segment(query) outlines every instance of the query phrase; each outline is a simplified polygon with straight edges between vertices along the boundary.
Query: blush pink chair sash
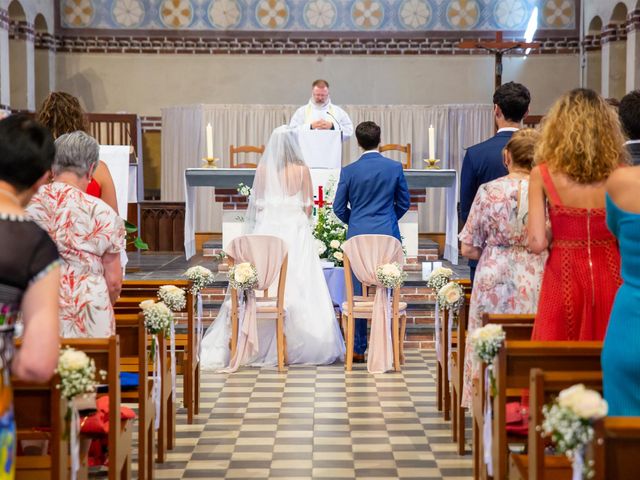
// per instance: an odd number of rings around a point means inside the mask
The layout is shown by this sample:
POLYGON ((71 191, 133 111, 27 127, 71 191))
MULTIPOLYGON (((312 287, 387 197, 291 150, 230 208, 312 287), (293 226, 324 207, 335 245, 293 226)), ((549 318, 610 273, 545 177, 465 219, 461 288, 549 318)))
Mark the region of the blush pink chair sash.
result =
MULTIPOLYGON (((278 277, 282 264, 287 253, 287 247, 284 241, 277 237, 269 235, 244 235, 236 238, 230 243, 225 251, 228 256, 233 259, 234 264, 249 262, 256 266, 258 281, 257 290, 263 290, 269 288, 278 277)), ((257 324, 257 306, 254 290, 247 291, 244 310, 239 312, 243 317, 239 318, 240 328, 238 335, 238 344, 235 356, 231 359, 228 367, 222 372, 230 373, 234 372, 259 352, 257 324)))
POLYGON ((342 249, 347 256, 354 274, 361 282, 376 286, 376 291, 372 316, 367 368, 370 373, 383 373, 392 369, 393 357, 391 334, 391 319, 389 315, 388 302, 388 289, 379 284, 376 275, 376 270, 379 265, 396 262, 402 265, 404 261, 401 243, 395 237, 384 235, 358 235, 346 241, 343 245, 342 249))

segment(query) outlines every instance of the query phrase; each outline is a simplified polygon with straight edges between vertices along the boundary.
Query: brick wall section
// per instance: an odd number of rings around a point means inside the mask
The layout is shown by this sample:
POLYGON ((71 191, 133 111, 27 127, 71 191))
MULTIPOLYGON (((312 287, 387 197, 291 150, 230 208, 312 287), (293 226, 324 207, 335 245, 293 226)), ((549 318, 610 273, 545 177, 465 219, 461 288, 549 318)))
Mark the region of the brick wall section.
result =
POLYGON ((162 116, 140 116, 141 127, 143 132, 150 131, 161 131, 162 127, 162 116))
POLYGON ((627 33, 640 30, 640 8, 632 11, 628 14, 626 28, 627 33))
POLYGON ((625 24, 618 24, 612 23, 605 26, 602 32, 601 37, 601 43, 603 44, 611 42, 622 41, 626 41, 627 32, 625 24))
MULTIPOLYGON (((195 54, 218 55, 241 54, 258 54, 367 55, 487 55, 483 49, 461 49, 457 47, 458 42, 466 39, 428 38, 403 39, 399 38, 354 38, 322 39, 305 37, 281 39, 253 37, 248 34, 238 36, 231 38, 194 37, 176 38, 145 36, 77 36, 65 35, 56 37, 57 51, 77 53, 128 53, 151 54, 195 54)), ((579 53, 579 39, 570 37, 549 39, 538 39, 542 48, 531 53, 540 54, 579 53)), ((514 50, 513 55, 523 55, 522 51, 514 50)))
POLYGON ((587 35, 582 43, 586 51, 596 51, 601 50, 601 35, 587 35))
POLYGON ((35 34, 33 25, 25 21, 19 21, 9 20, 9 38, 13 40, 20 40, 35 41, 35 34))

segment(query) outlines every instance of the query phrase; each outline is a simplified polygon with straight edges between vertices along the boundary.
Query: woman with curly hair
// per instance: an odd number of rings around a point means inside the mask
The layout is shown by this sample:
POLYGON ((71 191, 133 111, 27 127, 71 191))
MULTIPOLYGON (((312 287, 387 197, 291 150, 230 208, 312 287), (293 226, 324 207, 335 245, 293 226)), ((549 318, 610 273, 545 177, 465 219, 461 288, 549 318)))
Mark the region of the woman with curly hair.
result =
POLYGON ((620 255, 616 239, 607 228, 605 220, 605 182, 611 173, 628 159, 620 123, 615 111, 594 91, 586 89, 575 89, 561 97, 553 106, 544 120, 541 139, 536 148, 535 159, 537 166, 531 171, 529 193, 528 246, 533 253, 540 253, 549 247, 549 255, 545 268, 537 313, 532 336, 532 340, 603 340, 615 294, 620 284, 620 255), (551 227, 550 233, 546 227, 546 214, 547 208, 551 227))
MULTIPOLYGON (((55 139, 66 133, 88 130, 84 112, 77 98, 65 92, 51 92, 43 102, 37 116, 37 120, 51 131, 55 139)), ((117 212, 118 212, 115 186, 107 165, 99 160, 86 192, 91 195, 101 199, 117 212)))

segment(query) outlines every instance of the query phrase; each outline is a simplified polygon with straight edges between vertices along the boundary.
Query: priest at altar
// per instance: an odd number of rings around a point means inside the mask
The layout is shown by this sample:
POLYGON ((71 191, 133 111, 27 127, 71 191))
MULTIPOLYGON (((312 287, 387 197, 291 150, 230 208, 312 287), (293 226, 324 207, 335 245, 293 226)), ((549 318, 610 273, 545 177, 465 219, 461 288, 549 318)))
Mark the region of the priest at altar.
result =
POLYGON ((327 81, 323 80, 315 80, 312 85, 312 94, 308 103, 297 110, 291 119, 290 124, 291 127, 303 127, 314 130, 337 130, 341 132, 343 142, 353 136, 353 124, 347 113, 341 108, 332 104, 329 95, 329 85, 327 81))

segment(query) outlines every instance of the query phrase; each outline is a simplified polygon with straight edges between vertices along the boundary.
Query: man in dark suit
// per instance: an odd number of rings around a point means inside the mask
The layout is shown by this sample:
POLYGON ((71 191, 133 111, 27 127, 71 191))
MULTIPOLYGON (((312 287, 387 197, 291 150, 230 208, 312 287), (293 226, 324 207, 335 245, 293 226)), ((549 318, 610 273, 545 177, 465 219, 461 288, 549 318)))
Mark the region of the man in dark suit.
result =
MULTIPOLYGON (((359 145, 364 151, 358 160, 342 169, 333 205, 334 212, 339 219, 348 225, 347 239, 360 234, 380 234, 389 235, 401 240, 398 221, 408 210, 410 205, 410 196, 401 163, 384 157, 378 151, 381 136, 380 127, 373 122, 367 121, 359 124, 356 129, 356 137, 359 145)), ((354 339, 354 360, 363 361, 367 343, 367 322, 363 319, 356 319, 354 339)), ((356 279, 353 284, 356 295, 361 294, 361 284, 356 279)))
POLYGON ((620 102, 618 112, 623 128, 629 139, 626 143, 633 165, 640 165, 640 90, 634 90, 624 96, 620 102))
MULTIPOLYGON (((530 93, 524 85, 518 83, 510 82, 499 87, 493 95, 494 113, 495 120, 498 130, 496 135, 485 141, 468 148, 463 161, 461 174, 460 193, 460 212, 461 224, 465 224, 477 191, 481 185, 500 177, 507 175, 507 170, 503 162, 502 151, 514 132, 519 129, 523 118, 527 115, 530 101, 530 93)), ((469 260, 471 281, 473 282, 477 260, 469 260)))

